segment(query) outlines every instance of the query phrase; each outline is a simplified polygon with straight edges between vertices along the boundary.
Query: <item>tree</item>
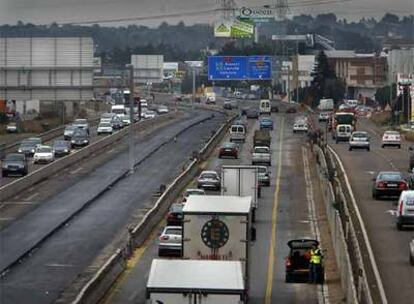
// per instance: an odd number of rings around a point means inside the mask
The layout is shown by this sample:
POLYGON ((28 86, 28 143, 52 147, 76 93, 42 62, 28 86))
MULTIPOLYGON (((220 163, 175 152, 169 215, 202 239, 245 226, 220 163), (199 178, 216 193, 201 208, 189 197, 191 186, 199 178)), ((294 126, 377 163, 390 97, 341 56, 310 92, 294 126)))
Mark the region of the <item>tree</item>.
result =
POLYGON ((318 55, 316 59, 316 63, 314 71, 311 75, 313 79, 311 83, 311 94, 313 98, 313 105, 316 105, 317 101, 322 98, 333 98, 334 93, 331 89, 331 84, 327 88, 327 80, 336 80, 337 78, 335 72, 331 66, 325 53, 322 50, 318 55), (327 96, 324 94, 328 94, 327 96))

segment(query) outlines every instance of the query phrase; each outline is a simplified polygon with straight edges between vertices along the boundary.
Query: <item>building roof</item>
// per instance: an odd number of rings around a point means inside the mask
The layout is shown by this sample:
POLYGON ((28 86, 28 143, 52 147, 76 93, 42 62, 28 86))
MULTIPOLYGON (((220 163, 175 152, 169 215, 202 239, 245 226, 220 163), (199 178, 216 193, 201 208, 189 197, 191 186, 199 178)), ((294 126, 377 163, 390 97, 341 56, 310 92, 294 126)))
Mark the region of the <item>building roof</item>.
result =
POLYGON ((356 57, 356 53, 354 51, 350 50, 333 50, 331 51, 324 51, 327 57, 330 58, 352 58, 356 57))
POLYGON ((222 291, 226 290, 239 291, 244 291, 244 285, 242 269, 242 265, 240 261, 195 260, 177 260, 153 259, 146 288, 159 289, 167 289, 192 290, 196 289, 201 290, 213 290, 222 291))
POLYGON ((249 196, 244 197, 236 196, 209 196, 189 196, 183 210, 184 213, 202 213, 206 214, 213 213, 245 214, 249 213, 251 209, 252 198, 249 196))

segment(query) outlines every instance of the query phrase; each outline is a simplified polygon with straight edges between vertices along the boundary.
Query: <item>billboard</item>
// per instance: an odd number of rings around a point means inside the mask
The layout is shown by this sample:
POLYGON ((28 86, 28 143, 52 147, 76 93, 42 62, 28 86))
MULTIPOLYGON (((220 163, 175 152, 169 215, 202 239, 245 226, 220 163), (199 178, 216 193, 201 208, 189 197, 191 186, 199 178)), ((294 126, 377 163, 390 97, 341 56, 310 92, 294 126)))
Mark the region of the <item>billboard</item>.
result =
POLYGON ((208 79, 212 81, 217 80, 270 80, 272 77, 272 56, 210 56, 208 59, 208 79))
POLYGON ((239 17, 242 19, 250 19, 254 21, 256 23, 268 22, 273 19, 275 19, 275 10, 274 8, 266 7, 241 7, 239 11, 239 17))
POLYGON ((249 22, 250 21, 234 19, 229 21, 222 21, 215 23, 214 28, 214 36, 224 38, 249 38, 253 37, 254 33, 254 27, 253 23, 249 22))
POLYGON ((247 64, 245 56, 209 56, 208 59, 208 76, 209 80, 247 80, 246 69, 247 71, 246 64, 247 64))

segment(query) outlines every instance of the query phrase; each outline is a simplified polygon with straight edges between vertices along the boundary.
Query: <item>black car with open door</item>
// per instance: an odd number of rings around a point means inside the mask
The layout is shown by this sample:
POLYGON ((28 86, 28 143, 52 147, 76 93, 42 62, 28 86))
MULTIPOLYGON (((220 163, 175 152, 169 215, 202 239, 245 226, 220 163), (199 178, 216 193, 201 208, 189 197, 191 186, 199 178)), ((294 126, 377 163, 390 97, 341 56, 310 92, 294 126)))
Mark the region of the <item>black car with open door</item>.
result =
MULTIPOLYGON (((314 246, 318 246, 319 242, 314 239, 302 238, 304 239, 298 239, 290 240, 287 244, 290 250, 288 255, 286 258, 285 268, 286 266, 285 282, 290 283, 308 282, 309 279, 311 251, 314 246)), ((324 277, 324 269, 322 264, 320 269, 321 273, 318 274, 319 279, 319 283, 323 283, 324 277)))

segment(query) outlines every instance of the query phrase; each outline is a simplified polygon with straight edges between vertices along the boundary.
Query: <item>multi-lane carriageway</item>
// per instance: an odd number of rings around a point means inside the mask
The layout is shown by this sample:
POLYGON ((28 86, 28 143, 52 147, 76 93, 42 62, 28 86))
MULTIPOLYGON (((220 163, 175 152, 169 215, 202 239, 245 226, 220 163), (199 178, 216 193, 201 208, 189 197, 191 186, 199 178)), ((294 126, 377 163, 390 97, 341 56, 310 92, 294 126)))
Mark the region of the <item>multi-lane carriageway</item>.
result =
MULTIPOLYGON (((180 134, 177 142, 169 142, 137 166, 137 172, 144 173, 130 176, 118 183, 77 216, 50 237, 30 255, 10 270, 1 280, 0 293, 0 303, 53 303, 67 286, 80 279, 79 274, 91 275, 119 243, 126 230, 127 223, 139 220, 152 203, 152 193, 162 183, 168 183, 187 160, 193 149, 187 147, 199 146, 221 123, 223 118, 217 114, 214 119, 208 120, 180 134)), ((272 169, 272 186, 265 189, 258 214, 257 231, 258 238, 252 248, 251 303, 321 303, 328 297, 331 303, 339 303, 342 296, 332 260, 328 272, 328 285, 323 288, 305 284, 284 284, 284 258, 287 253, 286 240, 299 236, 317 234, 316 218, 328 260, 332 257, 326 224, 319 208, 320 196, 310 152, 304 148, 305 137, 291 133, 294 114, 273 114, 275 125, 272 148, 274 163, 272 169)), ((362 151, 348 152, 344 145, 339 144, 335 148, 344 163, 363 216, 385 288, 389 303, 413 304, 413 268, 408 267, 406 251, 402 250, 413 235, 413 230, 398 232, 394 228, 392 216, 392 201, 370 201, 370 183, 372 172, 376 170, 397 168, 406 172, 408 153, 406 147, 400 151, 375 149, 368 154, 362 151)), ((21 212, 14 213, 7 208, 7 214, 1 216, 0 237, 2 241, 1 259, 13 250, 6 245, 33 241, 46 224, 51 224, 58 215, 92 195, 95 186, 104 184, 118 168, 127 166, 124 147, 120 145, 105 151, 104 156, 96 155, 86 164, 73 168, 21 195, 13 202, 21 212), (20 225, 35 215, 39 216, 38 225, 26 226, 20 225), (18 237, 18 241, 6 242, 3 236, 18 237), (59 192, 54 193, 53 184, 59 192), (38 195, 30 198, 34 191, 38 195)), ((156 256, 156 245, 157 229, 148 239, 145 246, 138 249, 132 263, 134 267, 123 276, 106 299, 105 303, 142 303, 148 269, 151 259, 156 256)), ((203 118, 204 110, 189 115, 169 127, 164 126, 155 132, 149 132, 136 139, 137 161, 146 156, 152 147, 192 121, 203 118)), ((208 164, 209 168, 218 169, 221 164, 249 163, 251 140, 242 146, 242 156, 240 160, 218 160, 214 154, 208 164)), ((377 130, 368 122, 363 122, 362 127, 372 133, 374 144, 378 145, 377 130)), ((249 121, 249 132, 258 127, 255 121, 249 121)))
MULTIPOLYGON (((272 150, 273 164, 271 168, 272 178, 271 186, 262 189, 262 196, 259 201, 259 208, 256 214, 257 241, 251 247, 251 271, 249 299, 249 303, 324 303, 328 295, 333 303, 339 303, 343 296, 341 292, 329 239, 326 222, 321 213, 320 192, 318 184, 314 182, 317 178, 315 174, 313 159, 306 146, 306 135, 292 135, 292 128, 295 115, 277 114, 271 114, 275 124, 275 130, 271 132, 272 138, 272 150), (285 284, 285 257, 288 252, 287 242, 291 239, 305 236, 316 237, 321 234, 324 246, 328 251, 326 265, 329 284, 322 287, 310 284, 285 284)), ((144 245, 137 249, 128 266, 128 270, 121 277, 102 302, 106 304, 113 303, 145 303, 145 288, 152 259, 157 258, 157 238, 166 222, 161 222, 148 238, 144 245)), ((230 159, 217 159, 217 149, 206 164, 206 168, 219 171, 223 164, 251 164, 252 134, 258 127, 257 120, 248 120, 248 133, 246 143, 241 145, 241 155, 238 160, 230 159)), ((188 187, 195 187, 195 180, 188 187)), ((218 194, 213 191, 207 194, 218 194)), ((228 141, 227 135, 223 141, 228 141)))

